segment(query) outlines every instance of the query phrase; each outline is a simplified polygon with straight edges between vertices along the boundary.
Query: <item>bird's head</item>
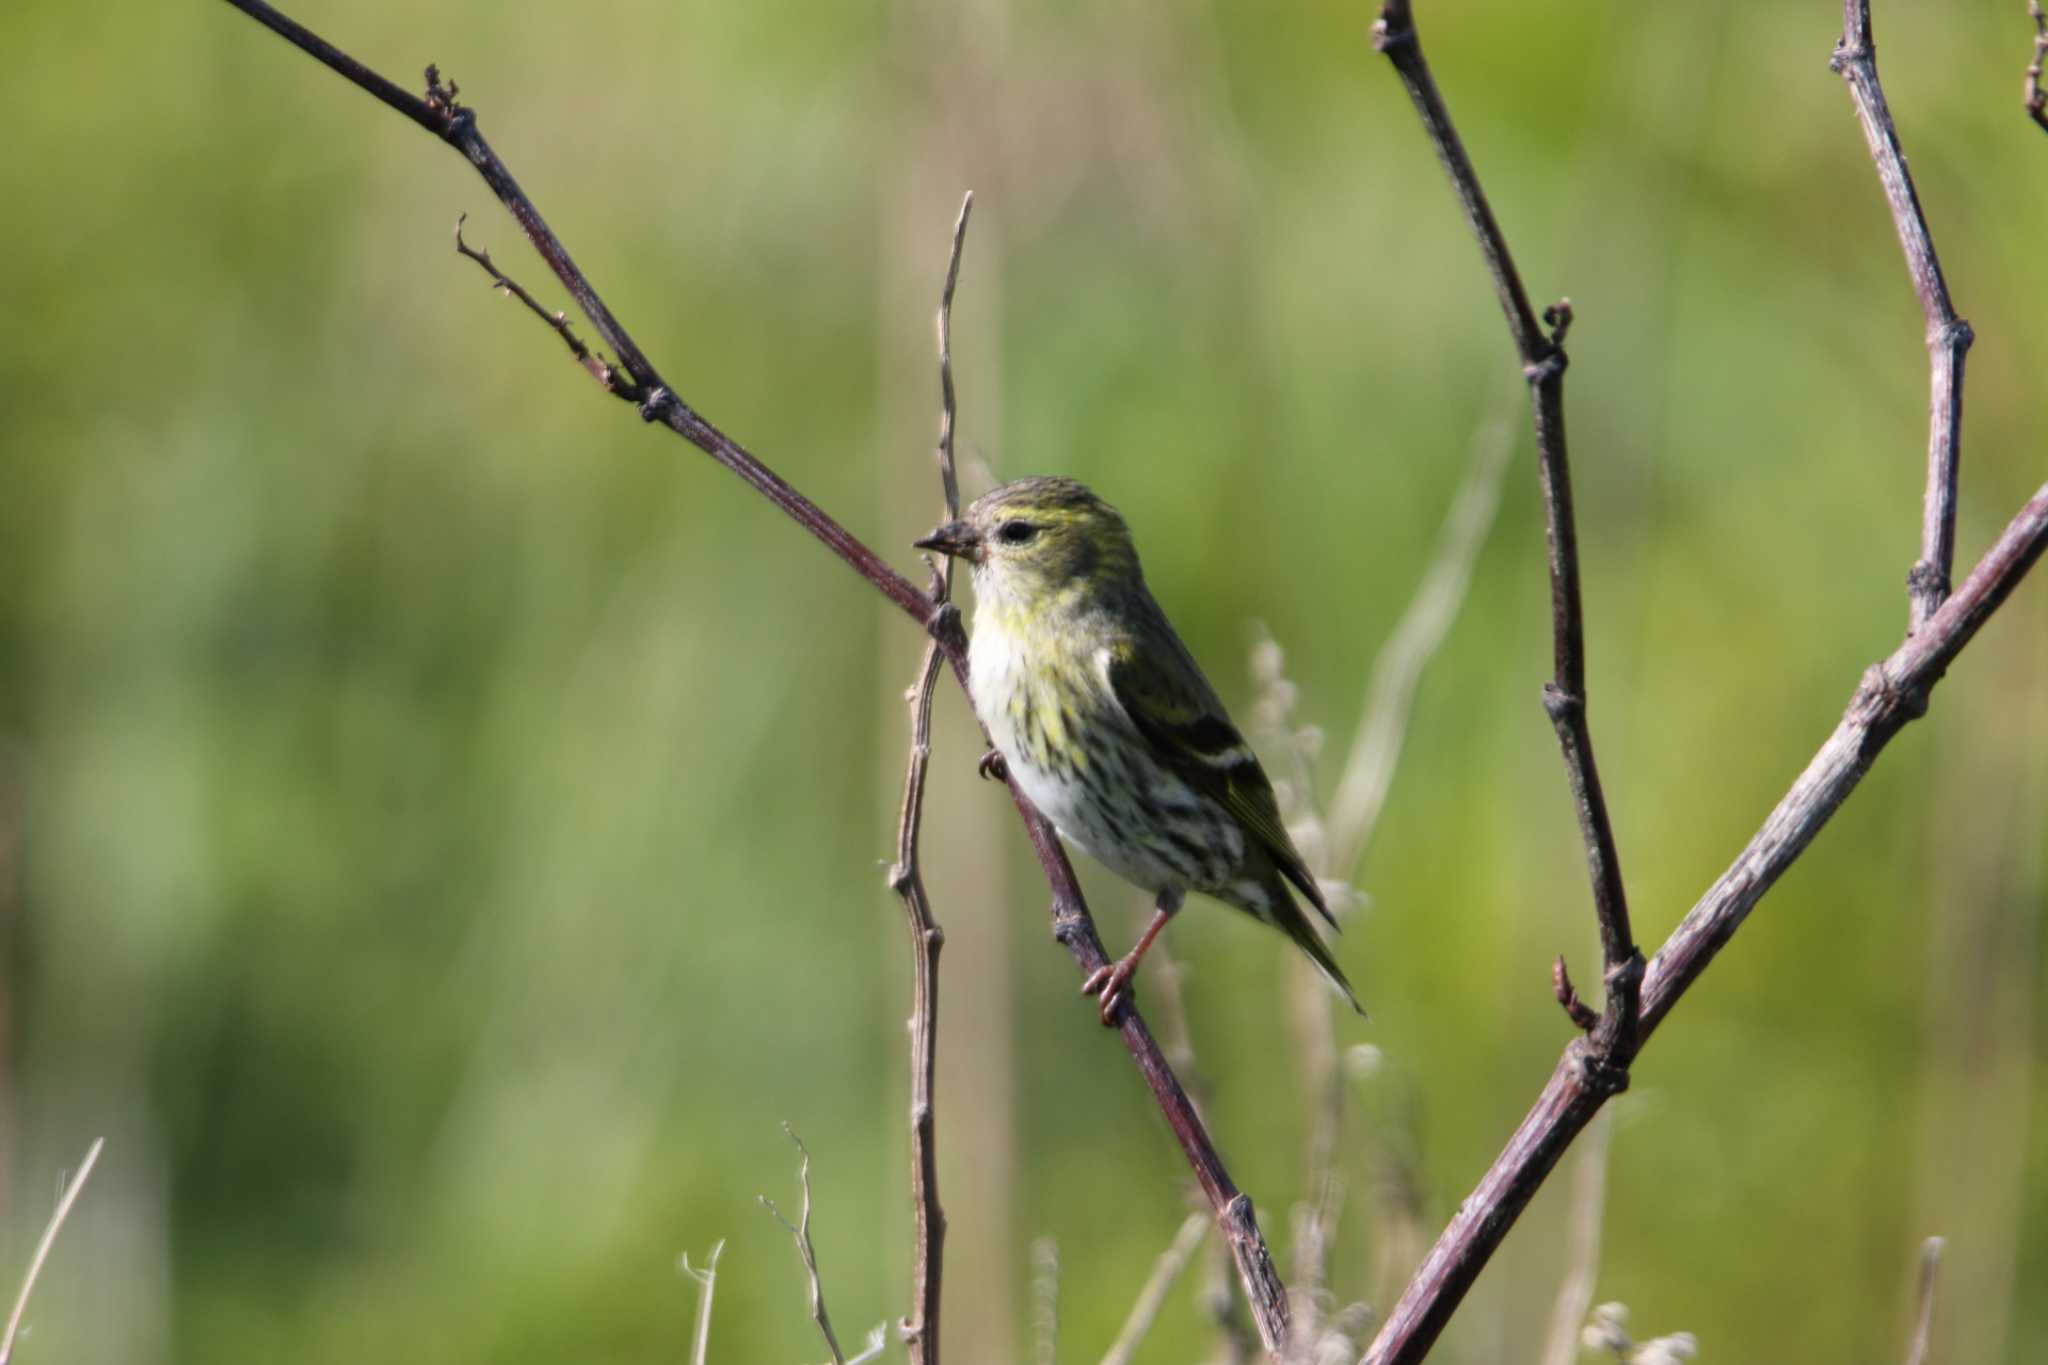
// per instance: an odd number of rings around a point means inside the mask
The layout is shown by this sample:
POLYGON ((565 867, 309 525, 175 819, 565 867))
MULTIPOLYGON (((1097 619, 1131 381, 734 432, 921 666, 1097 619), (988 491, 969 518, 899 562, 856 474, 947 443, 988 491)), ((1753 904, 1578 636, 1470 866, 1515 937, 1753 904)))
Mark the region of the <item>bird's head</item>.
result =
POLYGON ((1036 477, 1001 485, 975 500, 960 519, 937 528, 915 545, 964 559, 973 565, 977 597, 986 603, 992 596, 1029 606, 1096 588, 1114 589, 1141 581, 1138 561, 1128 528, 1120 514, 1081 483, 1068 478, 1036 477))

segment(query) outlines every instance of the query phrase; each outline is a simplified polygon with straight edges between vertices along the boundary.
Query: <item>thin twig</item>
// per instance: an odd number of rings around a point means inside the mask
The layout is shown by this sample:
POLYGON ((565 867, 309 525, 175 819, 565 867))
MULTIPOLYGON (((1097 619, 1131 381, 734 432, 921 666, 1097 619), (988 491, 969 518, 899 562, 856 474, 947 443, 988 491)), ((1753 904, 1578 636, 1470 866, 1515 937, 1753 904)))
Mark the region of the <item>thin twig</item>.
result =
POLYGON ((1957 484, 1963 402, 1964 361, 1974 336, 1968 323, 1957 317, 1878 75, 1869 0, 1843 0, 1844 23, 1829 63, 1845 80, 1901 244, 1913 288, 1923 312, 1930 368, 1929 433, 1920 554, 1908 575, 1909 625, 1917 629, 1948 595, 1953 567, 1957 484))
POLYGON ((1563 381, 1568 359, 1562 345, 1574 317, 1568 299, 1546 310, 1540 327, 1505 240, 1424 58, 1408 0, 1387 0, 1373 29, 1375 47, 1389 58, 1414 103, 1482 250, 1529 387, 1546 521, 1552 605, 1554 676, 1543 690, 1543 702, 1558 736, 1583 840, 1603 948, 1606 1002, 1594 1040, 1597 1059, 1622 1086, 1637 1045, 1638 994, 1643 964, 1632 934, 1616 846, 1595 759, 1587 714, 1580 572, 1564 419, 1563 381))
POLYGON ((792 1236, 807 1275, 810 1314, 827 1344, 834 1365, 848 1365, 829 1319, 810 1231, 811 1211, 810 1158, 807 1148, 786 1122, 783 1129, 799 1150, 800 1217, 794 1224, 783 1214, 775 1202, 764 1195, 757 1197, 762 1205, 792 1236))
POLYGON ((6 1365, 11 1360, 26 1309, 38 1279, 60 1232, 95 1165, 104 1146, 104 1138, 97 1138, 90 1146, 77 1171, 63 1187, 56 1206, 35 1249, 0 1341, 0 1365, 6 1365))
MULTIPOLYGON (((911 736, 899 819, 896 857, 887 881, 902 900, 908 925, 913 963, 913 1006, 911 1020, 911 1177, 914 1220, 912 1311, 900 1325, 912 1365, 936 1365, 940 1358, 940 1322, 945 1216, 939 1200, 935 1116, 935 1067, 937 1038, 938 962, 945 935, 932 913, 922 875, 919 848, 925 786, 930 756, 933 695, 944 656, 937 638, 927 644, 909 697, 911 736)), ((964 197, 953 235, 936 322, 942 402, 936 454, 947 520, 960 514, 954 463, 955 394, 951 368, 950 313, 972 200, 971 193, 964 197)), ((943 556, 932 568, 931 595, 943 611, 950 611, 951 560, 943 556)))
POLYGON ((681 1270, 699 1286, 690 1360, 691 1365, 706 1365, 717 1265, 726 1243, 722 1239, 713 1246, 702 1269, 692 1268, 686 1252, 681 1261, 681 1270))
MULTIPOLYGON (((1740 926, 1748 914, 1839 808, 1893 736, 1926 710, 1931 689, 2048 547, 2048 485, 2029 500, 1942 607, 1888 657, 1865 672, 1841 721, 1741 854, 1691 909, 1648 965, 1642 988, 1642 1040, 1650 1035, 1740 926)), ((1574 1139, 1613 1092, 1586 1039, 1569 1043, 1549 1081, 1502 1151, 1418 1268, 1365 1358, 1374 1365, 1402 1365, 1421 1360, 1521 1211, 1574 1139)))
MULTIPOLYGON (((967 682, 966 638, 956 612, 947 611, 885 562, 849 531, 702 416, 672 391, 578 268, 477 127, 474 111, 457 103, 454 85, 444 86, 430 67, 426 99, 414 96, 260 0, 226 1, 463 154, 488 184, 571 295, 599 338, 618 357, 616 368, 639 395, 637 409, 645 421, 662 423, 738 476, 838 556, 936 639, 958 681, 967 682)), ((1287 1307, 1283 1288, 1248 1198, 1237 1189, 1204 1126, 1136 1009, 1126 1006, 1120 1034, 1224 1230, 1264 1345, 1275 1352, 1286 1339, 1287 1307)), ((1078 882, 1056 832, 1011 779, 1009 789, 1050 889, 1052 930, 1084 977, 1109 964, 1078 882)))
POLYGON ((1057 1243, 1050 1236, 1034 1240, 1032 1248, 1033 1272, 1032 1285, 1035 1365, 1057 1365, 1060 1318, 1059 1308, 1060 1266, 1057 1243))
POLYGON ((595 355, 576 335, 564 312, 546 310, 531 293, 495 265, 488 250, 470 247, 462 233, 468 216, 466 212, 459 215, 454 228, 455 247, 458 254, 474 262, 490 276, 494 287, 505 296, 516 299, 557 333, 578 363, 608 392, 630 401, 639 401, 642 395, 637 387, 600 356, 595 355))
POLYGON ((1158 1259, 1152 1273, 1140 1293, 1121 1331, 1102 1360, 1102 1365, 1128 1365, 1142 1341, 1152 1328, 1165 1301, 1208 1229, 1211 1219, 1198 1212, 1189 1215, 1183 1222, 1172 1241, 1158 1259))
POLYGON ((1609 1149, 1613 1125, 1613 1111, 1604 1109, 1591 1125, 1580 1147, 1570 1193, 1567 1269, 1554 1304, 1547 1346, 1541 1358, 1543 1365, 1572 1365, 1577 1356, 1581 1331, 1591 1305, 1598 1277, 1609 1149))
POLYGON ((2044 131, 2048 131, 2048 92, 2044 92, 2041 81, 2044 68, 2044 60, 2048 60, 2048 12, 2044 12, 2039 0, 2029 0, 2028 13, 2035 27, 2031 62, 2026 72, 2024 87, 2025 107, 2029 115, 2044 131))
POLYGON ((1922 1246, 1918 1273, 1917 1306, 1915 1326, 1904 1365, 1926 1365, 1929 1355, 1932 1324, 1935 1304, 1937 1275, 1945 1244, 1943 1238, 1936 1236, 1925 1239, 1922 1246))

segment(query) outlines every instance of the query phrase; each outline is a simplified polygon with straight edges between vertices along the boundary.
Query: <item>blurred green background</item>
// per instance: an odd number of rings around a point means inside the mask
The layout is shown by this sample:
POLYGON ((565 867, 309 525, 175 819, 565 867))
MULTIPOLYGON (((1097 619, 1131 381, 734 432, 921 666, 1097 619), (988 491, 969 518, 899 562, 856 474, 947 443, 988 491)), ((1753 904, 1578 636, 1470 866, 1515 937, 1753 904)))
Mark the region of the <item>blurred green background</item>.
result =
MULTIPOLYGON (((818 1359, 794 1251, 754 1197, 796 1198, 786 1118, 815 1153, 816 1243, 844 1339, 907 1306, 905 932, 884 883, 917 632, 726 473, 598 391, 449 247, 455 216, 555 307, 561 297, 479 181, 451 153, 221 4, 104 7, 17 0, 0 10, 7 251, 0 258, 0 621, 1 1285, 26 1261, 62 1171, 101 1133, 108 1150, 38 1292, 23 1360, 683 1361, 695 1297, 676 1260, 722 1240, 712 1360, 818 1359)), ((1250 707, 1250 621, 1270 626, 1334 766, 1356 727, 1371 661, 1422 572, 1476 428, 1505 413, 1518 447, 1467 606, 1425 679, 1342 959, 1374 1011, 1341 1034, 1384 1055, 1355 1091, 1335 1288, 1348 1301, 1406 1269, 1393 1207, 1409 1173, 1431 1238, 1536 1094, 1568 1032, 1546 985, 1553 953, 1597 976, 1582 860, 1539 687, 1550 666, 1541 519, 1510 349, 1476 254, 1360 4, 630 1, 592 7, 304 3, 294 14, 402 82, 437 60, 591 276, 684 396, 909 571, 908 539, 934 521, 931 310, 959 192, 979 193, 957 313, 963 455, 981 471, 1080 475, 1128 513, 1158 594, 1239 714, 1250 707)), ((1592 712, 1641 936, 1653 946, 1744 842, 1903 627, 1926 440, 1922 325, 1846 94, 1825 63, 1841 16, 1831 3, 1606 4, 1423 6, 1428 48, 1536 296, 1575 302, 1569 403, 1587 585, 1592 712)), ((2048 581, 2020 592, 1646 1052, 1614 1128, 1598 1298, 1625 1300, 1642 1335, 1689 1329, 1709 1360, 1898 1358, 1920 1238, 1946 1235, 1938 1359, 2048 1357, 2048 1037, 2041 979, 2048 808, 2048 581)), ((1031 1359, 1033 1241, 1058 1245, 1062 1360, 1096 1359, 1185 1211, 1185 1166, 1047 931, 1041 883, 949 684, 941 697, 929 864, 947 947, 939 1105, 952 1360, 1031 1359)), ((1960 310, 1973 322, 1959 553, 1965 565, 2046 477, 2048 143, 2018 109, 2030 31, 2020 2, 1878 7, 1881 65, 1960 310)), ((1281 939, 1202 905, 1173 931, 1216 1135, 1285 1260, 1308 1120, 1281 939)), ((1490 1266, 1440 1351, 1449 1362, 1535 1360, 1566 1260, 1564 1171, 1490 1266)), ((1206 1358, 1205 1267, 1178 1289, 1140 1359, 1206 1358)), ((1085 867, 1108 939, 1128 940, 1135 896, 1085 867)))

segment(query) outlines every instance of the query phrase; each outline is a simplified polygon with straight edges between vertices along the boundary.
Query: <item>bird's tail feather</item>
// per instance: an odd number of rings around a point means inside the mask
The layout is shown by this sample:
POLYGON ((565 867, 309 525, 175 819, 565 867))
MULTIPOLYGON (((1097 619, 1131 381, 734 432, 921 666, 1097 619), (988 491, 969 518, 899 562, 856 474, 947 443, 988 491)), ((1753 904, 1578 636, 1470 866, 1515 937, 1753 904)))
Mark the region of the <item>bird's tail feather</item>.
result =
POLYGON ((1305 953, 1324 977, 1341 993, 1349 1005, 1362 1017, 1369 1017, 1344 973, 1335 960, 1312 921, 1276 877, 1269 893, 1273 898, 1276 908, 1275 922, 1305 953))

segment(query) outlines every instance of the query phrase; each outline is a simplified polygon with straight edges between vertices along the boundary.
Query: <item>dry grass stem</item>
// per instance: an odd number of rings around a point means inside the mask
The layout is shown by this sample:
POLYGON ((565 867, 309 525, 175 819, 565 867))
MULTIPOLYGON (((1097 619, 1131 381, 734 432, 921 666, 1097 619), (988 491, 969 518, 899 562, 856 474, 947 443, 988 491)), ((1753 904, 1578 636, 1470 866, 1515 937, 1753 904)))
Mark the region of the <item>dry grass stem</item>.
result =
POLYGON ((806 1272, 810 1315, 827 1344, 834 1365, 848 1365, 838 1342, 827 1311, 810 1230, 812 1203, 809 1173, 811 1156, 801 1140, 786 1123, 783 1129, 799 1151, 799 1178, 801 1201, 799 1218, 793 1224, 782 1212, 775 1202, 764 1195, 757 1197, 770 1214, 791 1234, 806 1272))
POLYGON ((1581 1330, 1591 1307, 1599 1271, 1609 1149, 1613 1124, 1612 1110, 1603 1110, 1590 1126, 1581 1144, 1571 1187, 1567 1235, 1567 1267, 1554 1307, 1542 1365, 1571 1365, 1576 1358, 1581 1330))
POLYGON ((1169 1245, 1157 1260, 1153 1271, 1137 1298, 1121 1331, 1102 1360, 1102 1365, 1128 1365, 1157 1319, 1167 1297, 1207 1232, 1212 1221, 1205 1212, 1194 1212, 1187 1216, 1169 1245))
POLYGON ((104 1146, 104 1138, 98 1138, 91 1144, 77 1171, 63 1186, 55 1208, 35 1249, 0 1341, 0 1365, 6 1365, 11 1360, 30 1298, 60 1232, 93 1170, 104 1146))
POLYGON ((1049 1236, 1035 1240, 1032 1247, 1033 1275, 1032 1286, 1035 1365, 1057 1365, 1060 1318, 1059 1313, 1060 1267, 1057 1243, 1049 1236))
POLYGON ((691 1365, 706 1365, 716 1279, 717 1264, 726 1244, 721 1240, 714 1245, 701 1269, 692 1267, 686 1252, 681 1261, 681 1270, 698 1285, 696 1312, 692 1336, 691 1365))
POLYGON ((1906 1365, 1927 1365, 1935 1303, 1938 1271, 1945 1244, 1943 1237, 1928 1237, 1922 1246, 1919 1264, 1915 1325, 1905 1359, 1906 1365))
POLYGON ((1327 875, 1352 876, 1371 839, 1399 762, 1418 682, 1461 610, 1474 567, 1495 520, 1504 476, 1515 446, 1507 421, 1486 421, 1473 433, 1465 476, 1438 534, 1435 550, 1412 599, 1374 661, 1362 719, 1331 801, 1325 834, 1328 851, 1327 875))

